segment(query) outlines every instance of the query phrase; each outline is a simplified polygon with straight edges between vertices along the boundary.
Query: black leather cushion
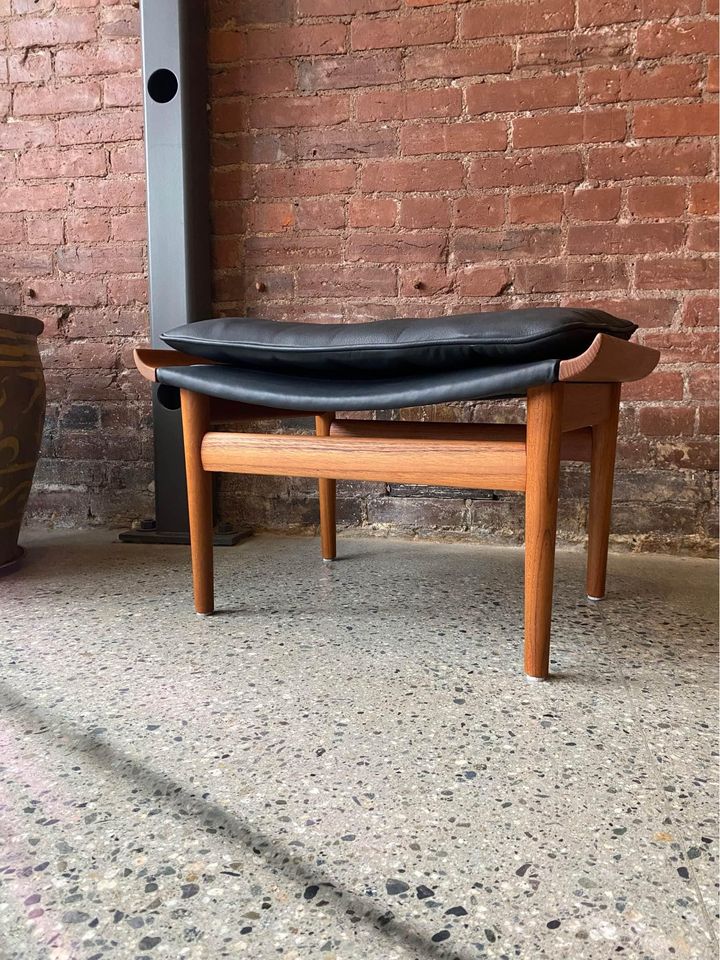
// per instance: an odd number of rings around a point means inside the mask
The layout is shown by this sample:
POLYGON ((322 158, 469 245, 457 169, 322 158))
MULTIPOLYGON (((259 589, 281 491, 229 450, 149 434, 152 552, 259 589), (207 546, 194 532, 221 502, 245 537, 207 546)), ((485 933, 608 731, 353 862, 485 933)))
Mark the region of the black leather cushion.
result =
POLYGON ((530 364, 539 361, 564 359, 579 355, 599 332, 627 339, 635 332, 636 325, 598 310, 575 308, 529 308, 510 311, 410 319, 395 319, 353 324, 290 323, 248 318, 217 318, 184 325, 161 335, 167 344, 183 352, 205 359, 276 373, 387 378, 428 371, 436 372, 476 368, 480 366, 530 364))
POLYGON ((157 377, 161 384, 190 390, 211 396, 263 406, 313 412, 372 410, 406 407, 463 400, 524 395, 529 387, 555 382, 558 378, 558 360, 541 360, 534 363, 484 366, 471 369, 418 374, 391 379, 302 377, 226 365, 198 365, 158 368, 157 377))

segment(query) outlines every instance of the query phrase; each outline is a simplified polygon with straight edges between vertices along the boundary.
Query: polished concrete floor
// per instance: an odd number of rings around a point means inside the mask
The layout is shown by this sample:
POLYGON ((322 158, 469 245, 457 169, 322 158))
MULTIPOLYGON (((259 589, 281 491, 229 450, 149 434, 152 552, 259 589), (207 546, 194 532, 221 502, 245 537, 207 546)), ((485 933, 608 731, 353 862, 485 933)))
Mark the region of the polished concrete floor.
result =
POLYGON ((598 606, 584 600, 581 553, 559 554, 551 683, 526 685, 521 672, 522 554, 516 549, 358 539, 341 540, 341 561, 323 565, 315 540, 259 537, 235 548, 217 550, 219 614, 201 620, 192 612, 187 548, 119 545, 110 533, 57 532, 26 535, 28 561, 22 573, 0 583, 0 956, 4 960, 131 958, 304 958, 378 960, 445 958, 597 959, 716 958, 718 754, 716 569, 713 562, 621 555, 611 558, 611 597, 598 606))

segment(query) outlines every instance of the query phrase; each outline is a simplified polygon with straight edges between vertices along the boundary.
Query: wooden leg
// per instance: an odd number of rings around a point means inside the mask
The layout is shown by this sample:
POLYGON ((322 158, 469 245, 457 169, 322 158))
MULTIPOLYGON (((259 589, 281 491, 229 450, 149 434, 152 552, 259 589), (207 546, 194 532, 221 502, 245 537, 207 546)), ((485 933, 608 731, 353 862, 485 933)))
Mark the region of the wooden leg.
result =
POLYGON ((546 679, 548 675, 558 495, 563 385, 554 384, 549 386, 529 389, 527 404, 527 436, 525 560, 525 672, 529 678, 546 679))
MULTIPOLYGON (((318 482, 319 488, 321 547, 323 560, 329 561, 336 559, 336 483, 335 479, 320 478, 318 482)), ((316 436, 328 436, 330 432, 330 426, 334 419, 334 413, 326 413, 316 417, 316 436)))
POLYGON ((621 387, 620 383, 606 385, 612 396, 611 414, 602 422, 592 427, 592 445, 588 531, 588 548, 586 589, 589 600, 600 600, 605 596, 607 563, 613 485, 621 387))
POLYGON ((187 485, 195 611, 199 614, 210 614, 214 611, 213 560, 212 474, 203 469, 201 459, 201 446, 203 438, 209 427, 209 398, 204 395, 180 389, 187 485))

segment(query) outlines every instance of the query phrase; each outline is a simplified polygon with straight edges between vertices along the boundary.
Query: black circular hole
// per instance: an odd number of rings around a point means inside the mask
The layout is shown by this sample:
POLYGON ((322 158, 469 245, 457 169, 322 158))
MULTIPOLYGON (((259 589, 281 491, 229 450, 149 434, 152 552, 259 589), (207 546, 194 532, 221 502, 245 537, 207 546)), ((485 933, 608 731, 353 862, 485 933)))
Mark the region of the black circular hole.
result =
POLYGON ((162 407, 168 410, 176 410, 180 409, 180 392, 178 388, 165 384, 160 384, 157 389, 157 400, 162 407))
POLYGON ((147 84, 148 93, 152 100, 159 103, 166 103, 172 100, 176 94, 178 89, 178 80, 174 73, 170 70, 164 68, 160 68, 152 73, 149 78, 147 84))

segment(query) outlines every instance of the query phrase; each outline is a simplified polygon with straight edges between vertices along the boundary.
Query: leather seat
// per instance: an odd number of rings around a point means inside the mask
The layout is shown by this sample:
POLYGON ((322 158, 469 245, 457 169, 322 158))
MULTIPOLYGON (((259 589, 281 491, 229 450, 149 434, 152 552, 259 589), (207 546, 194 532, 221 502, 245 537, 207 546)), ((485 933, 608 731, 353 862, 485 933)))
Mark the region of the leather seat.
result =
POLYGON ((597 310, 573 308, 529 308, 520 310, 352 324, 310 324, 224 317, 185 325, 162 335, 168 345, 212 364, 159 367, 157 382, 225 399, 269 407, 322 412, 385 409, 473 399, 523 396, 528 388, 557 381, 560 361, 582 354, 599 332, 629 340, 637 325, 597 310))

